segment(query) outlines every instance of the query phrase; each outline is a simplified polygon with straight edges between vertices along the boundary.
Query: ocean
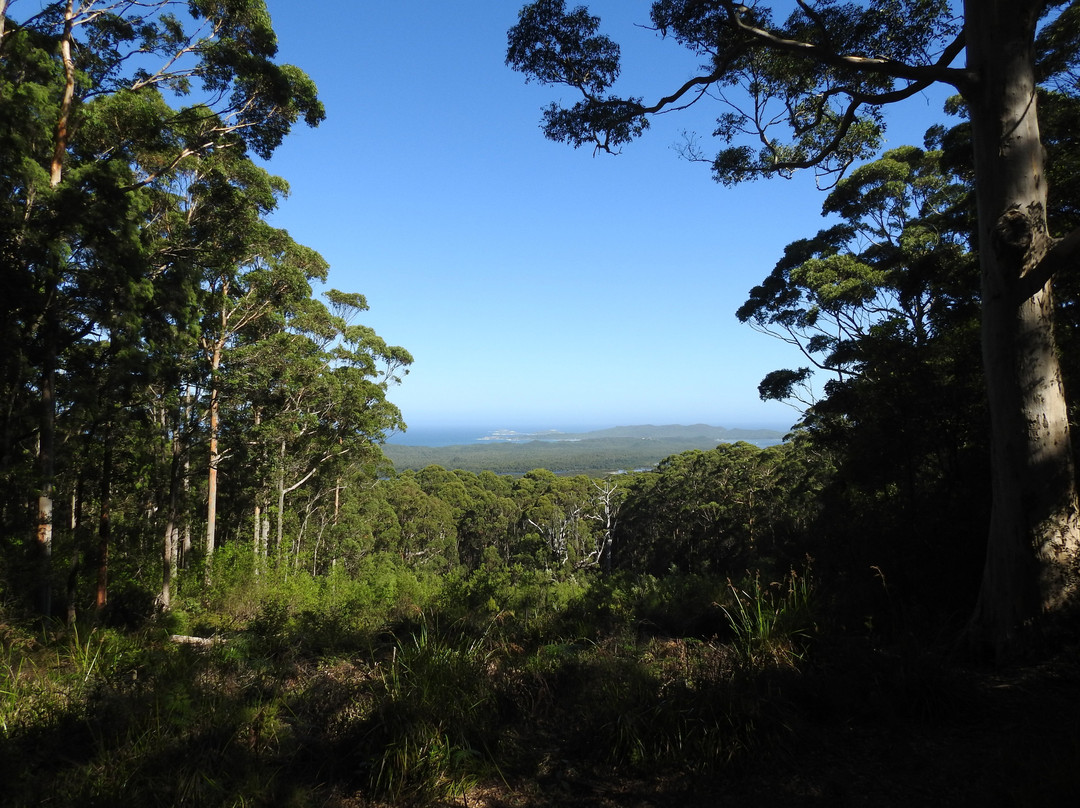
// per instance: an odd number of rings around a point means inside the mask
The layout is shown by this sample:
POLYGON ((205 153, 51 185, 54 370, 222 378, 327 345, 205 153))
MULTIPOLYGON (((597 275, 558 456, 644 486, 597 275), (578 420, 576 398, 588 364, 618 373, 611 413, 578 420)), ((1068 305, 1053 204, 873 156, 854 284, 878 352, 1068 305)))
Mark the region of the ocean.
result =
MULTIPOLYGON (((493 427, 487 426, 418 426, 410 428, 404 433, 395 433, 388 436, 386 443, 407 446, 419 446, 436 447, 543 440, 551 432, 550 440, 558 440, 565 434, 580 434, 610 428, 610 425, 599 425, 595 424, 577 425, 539 426, 528 424, 493 427)), ((762 438, 747 441, 762 448, 780 443, 780 439, 762 438)))
POLYGON ((557 431, 563 433, 580 433, 603 428, 594 424, 588 425, 561 426, 505 425, 492 428, 488 426, 449 426, 439 427, 425 426, 411 427, 404 433, 396 433, 389 435, 386 442, 390 444, 437 447, 442 446, 465 445, 481 442, 485 443, 510 440, 516 433, 534 440, 538 434, 549 431, 557 431))

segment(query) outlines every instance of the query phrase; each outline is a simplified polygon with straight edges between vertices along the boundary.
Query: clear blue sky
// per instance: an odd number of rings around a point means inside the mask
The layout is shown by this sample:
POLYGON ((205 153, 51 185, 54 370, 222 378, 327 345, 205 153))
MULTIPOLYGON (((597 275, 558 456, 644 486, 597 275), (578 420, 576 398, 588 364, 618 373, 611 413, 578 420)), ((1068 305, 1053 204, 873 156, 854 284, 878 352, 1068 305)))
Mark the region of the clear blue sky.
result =
MULTIPOLYGON (((686 128, 706 133, 719 108, 703 108, 696 119, 668 115, 615 158, 546 141, 539 130, 540 108, 557 99, 574 100, 568 91, 531 84, 504 66, 506 31, 516 20, 521 0, 417 0, 409 3, 267 0, 280 41, 280 60, 298 65, 316 80, 329 117, 317 130, 297 129, 269 165, 292 186, 273 222, 328 258, 331 286, 368 296, 367 321, 383 338, 414 353, 412 371, 390 396, 416 428, 462 424, 501 428, 560 428, 638 423, 690 423, 787 428, 798 416, 789 406, 759 401, 756 386, 769 370, 803 364, 795 349, 739 323, 733 313, 772 268, 787 243, 824 227, 813 176, 766 181, 728 189, 713 182, 706 167, 681 160, 673 148, 686 128)), ((648 22, 649 0, 605 0, 588 4, 604 21, 603 30, 623 44, 624 68, 619 87, 650 100, 694 73, 695 56, 633 24, 648 22)), ((892 112, 888 146, 919 142, 928 122, 940 117, 941 95, 913 99, 892 112)))

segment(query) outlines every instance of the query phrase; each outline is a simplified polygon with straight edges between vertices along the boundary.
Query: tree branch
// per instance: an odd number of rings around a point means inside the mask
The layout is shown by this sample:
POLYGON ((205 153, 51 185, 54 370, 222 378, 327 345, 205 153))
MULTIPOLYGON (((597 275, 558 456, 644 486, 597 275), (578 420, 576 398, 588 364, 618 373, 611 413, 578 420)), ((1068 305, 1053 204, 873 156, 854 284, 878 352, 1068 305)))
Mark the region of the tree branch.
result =
POLYGON ((1040 290, 1058 272, 1075 267, 1080 257, 1080 228, 1076 228, 1063 238, 1056 241, 1054 245, 1033 268, 1022 276, 1018 288, 1019 300, 1026 300, 1040 290))
POLYGON ((933 83, 939 81, 945 82, 957 87, 970 82, 973 78, 968 70, 947 67, 964 48, 964 33, 960 34, 946 47, 941 56, 933 65, 912 65, 892 59, 839 54, 817 45, 799 40, 787 39, 747 23, 742 18, 741 6, 729 0, 723 0, 733 25, 745 34, 766 47, 818 62, 829 66, 843 68, 917 82, 933 83))

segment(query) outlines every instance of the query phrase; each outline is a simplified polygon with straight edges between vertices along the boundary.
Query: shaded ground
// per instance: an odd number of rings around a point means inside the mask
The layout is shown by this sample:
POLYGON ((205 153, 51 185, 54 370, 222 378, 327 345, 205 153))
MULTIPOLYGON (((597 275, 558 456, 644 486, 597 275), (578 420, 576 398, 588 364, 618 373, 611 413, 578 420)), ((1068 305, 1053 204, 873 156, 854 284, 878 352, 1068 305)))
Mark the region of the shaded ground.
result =
POLYGON ((580 771, 570 760, 555 760, 538 780, 473 791, 466 804, 491 808, 547 808, 551 806, 618 806, 622 808, 692 808, 727 805, 778 806, 1080 806, 1080 657, 1075 649, 1035 664, 980 670, 945 667, 926 657, 916 662, 882 656, 861 670, 822 670, 799 681, 786 683, 792 719, 778 747, 740 766, 735 773, 721 777, 676 777, 629 780, 615 772, 580 771))
MULTIPOLYGON (((202 650, 174 644, 150 651, 121 636, 129 651, 97 646, 82 669, 50 647, 32 664, 19 664, 0 691, 12 716, 20 714, 15 697, 37 703, 40 716, 0 746, 0 805, 115 806, 292 806, 296 808, 384 808, 371 799, 373 767, 386 765, 388 742, 411 762, 397 776, 419 782, 447 738, 460 730, 482 739, 488 764, 467 767, 468 778, 482 770, 485 779, 452 804, 486 808, 667 808, 846 806, 965 806, 1021 808, 1080 805, 1080 646, 1005 667, 968 667, 915 647, 884 652, 858 640, 820 638, 800 668, 779 664, 744 669, 724 667, 734 652, 725 645, 653 637, 632 648, 633 658, 618 655, 620 643, 544 646, 556 654, 471 655, 423 634, 377 651, 354 659, 297 657, 291 643, 269 644, 265 637, 234 637, 233 644, 202 650), (635 738, 676 739, 675 754, 640 758, 611 746, 627 737, 610 730, 625 723, 635 738), (716 759, 704 748, 733 756, 721 775, 686 775, 671 770, 716 759), (668 719, 673 715, 718 716, 719 725, 686 721, 676 736, 668 719), (81 698, 79 685, 109 660, 109 672, 81 698), (674 761, 669 770, 630 766, 639 759, 674 761), (653 688, 657 679, 694 685, 653 688), (491 706, 491 721, 472 721, 487 714, 472 705, 491 706), (700 743, 709 731, 721 746, 700 743), (624 760, 620 770, 599 761, 624 760)), ((399 805, 437 805, 433 798, 415 798, 399 805)), ((443 794, 447 790, 427 789, 398 794, 443 794)))

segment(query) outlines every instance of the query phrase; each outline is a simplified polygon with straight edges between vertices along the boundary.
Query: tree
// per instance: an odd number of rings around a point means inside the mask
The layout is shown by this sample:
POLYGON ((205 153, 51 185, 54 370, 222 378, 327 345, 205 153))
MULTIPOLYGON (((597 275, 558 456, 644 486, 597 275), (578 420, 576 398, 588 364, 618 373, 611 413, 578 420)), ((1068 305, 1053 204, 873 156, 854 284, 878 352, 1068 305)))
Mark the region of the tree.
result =
POLYGON ((9 3, 0 4, 0 65, 4 111, 0 134, 5 150, 0 241, 6 275, 11 274, 17 294, 5 303, 19 333, 16 343, 29 346, 9 368, 28 373, 14 383, 34 416, 37 515, 34 535, 39 563, 39 609, 50 611, 49 577, 56 459, 57 375, 65 350, 93 333, 115 300, 110 296, 130 280, 151 278, 140 237, 151 218, 150 196, 189 160, 218 151, 253 152, 266 159, 299 118, 315 126, 324 114, 311 80, 296 68, 274 63, 276 43, 263 0, 153 0, 143 3, 61 0, 38 4, 37 12, 19 22, 8 17, 9 3), (183 104, 196 86, 201 99, 183 104), (187 15, 173 13, 182 4, 187 15))
MULTIPOLYGON (((311 296, 305 279, 305 294, 268 318, 270 331, 251 343, 238 363, 245 367, 247 389, 239 396, 257 413, 256 440, 268 444, 267 456, 275 458, 266 471, 272 468, 275 479, 277 515, 276 548, 283 547, 285 497, 313 481, 322 470, 351 455, 358 464, 390 430, 404 427, 399 410, 386 399, 387 388, 400 380, 397 374, 413 360, 405 349, 388 345, 371 330, 351 321, 368 307, 363 296, 332 290, 326 293, 336 314, 311 296)), ((296 262, 296 268, 322 262, 303 262, 286 254, 281 260, 296 262)))
MULTIPOLYGON (((788 246, 775 268, 737 313, 739 319, 797 346, 819 374, 828 377, 819 398, 806 400, 800 426, 809 442, 836 458, 838 469, 825 497, 822 532, 831 539, 812 548, 821 572, 832 571, 843 580, 842 589, 865 611, 880 590, 880 576, 891 582, 888 618, 916 619, 934 613, 934 619, 969 608, 977 592, 988 527, 988 457, 984 383, 980 356, 977 259, 969 250, 972 221, 967 173, 945 171, 942 151, 908 147, 893 150, 849 173, 824 200, 823 212, 839 214, 842 222, 788 246)), ((810 367, 770 372, 758 388, 763 398, 783 399, 799 394, 810 367)))
POLYGON ((457 534, 452 505, 425 492, 413 474, 407 472, 394 478, 380 482, 380 488, 397 517, 396 530, 389 534, 377 537, 377 547, 399 554, 402 561, 418 567, 427 566, 446 571, 457 563, 457 534))
MULTIPOLYGON (((788 246, 783 257, 766 280, 751 291, 748 301, 736 312, 739 320, 797 347, 814 368, 832 375, 837 385, 873 372, 873 344, 924 351, 933 338, 958 326, 977 311, 975 271, 966 248, 970 232, 964 211, 968 188, 940 169, 941 152, 908 147, 892 150, 841 179, 823 204, 823 214, 839 214, 844 221, 788 246)), ((795 387, 804 385, 814 370, 804 368, 770 373, 758 388, 765 399, 795 398, 795 387)))
POLYGON ((709 451, 692 450, 663 459, 653 471, 639 473, 630 478, 613 537, 617 567, 660 575, 675 567, 682 573, 737 575, 750 566, 776 563, 786 532, 786 522, 800 504, 793 475, 782 473, 798 455, 789 445, 763 449, 741 442, 721 445, 709 451))
MULTIPOLYGON (((981 285, 982 348, 991 421, 992 514, 981 590, 969 627, 970 636, 1005 653, 1015 646, 1031 621, 1062 606, 1077 590, 1080 526, 1069 421, 1053 331, 1052 277, 1075 261, 1080 242, 1078 229, 1055 241, 1046 227, 1046 181, 1037 109, 1037 53, 1055 37, 1075 41, 1076 4, 1055 0, 966 0, 959 15, 948 0, 871 0, 861 3, 802 0, 782 24, 762 2, 745 5, 728 0, 659 0, 652 5, 652 26, 705 60, 700 72, 653 105, 609 92, 619 73, 619 46, 598 32, 599 20, 582 8, 567 12, 563 0, 538 0, 524 8, 509 35, 507 63, 534 80, 573 87, 582 98, 569 109, 553 104, 544 113, 544 131, 551 139, 613 152, 643 132, 651 115, 682 108, 709 97, 725 106, 715 133, 725 144, 709 162, 718 181, 727 184, 809 168, 832 183, 853 163, 873 155, 881 141, 884 106, 907 99, 940 82, 960 93, 971 123, 981 285), (1069 7, 1048 21, 1046 14, 1069 7)), ((684 152, 692 159, 707 160, 692 141, 684 152)))

